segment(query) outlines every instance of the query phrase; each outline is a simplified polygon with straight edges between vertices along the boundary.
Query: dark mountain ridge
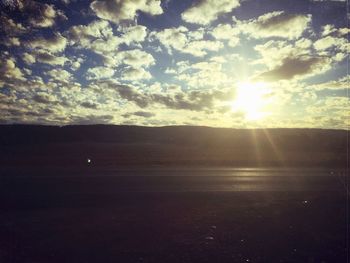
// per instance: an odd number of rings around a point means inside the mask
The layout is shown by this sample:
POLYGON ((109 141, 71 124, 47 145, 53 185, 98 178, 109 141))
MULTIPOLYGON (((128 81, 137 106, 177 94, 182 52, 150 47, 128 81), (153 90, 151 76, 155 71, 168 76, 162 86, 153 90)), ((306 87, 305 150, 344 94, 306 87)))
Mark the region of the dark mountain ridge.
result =
POLYGON ((307 166, 346 167, 347 160, 348 131, 342 130, 307 129, 237 129, 190 126, 147 127, 135 126, 100 125, 54 126, 27 125, 0 125, 0 165, 5 166, 74 166, 79 167, 87 165, 87 157, 94 161, 89 165, 103 166, 147 165, 188 165, 221 166, 250 166, 254 167, 267 166, 307 166))

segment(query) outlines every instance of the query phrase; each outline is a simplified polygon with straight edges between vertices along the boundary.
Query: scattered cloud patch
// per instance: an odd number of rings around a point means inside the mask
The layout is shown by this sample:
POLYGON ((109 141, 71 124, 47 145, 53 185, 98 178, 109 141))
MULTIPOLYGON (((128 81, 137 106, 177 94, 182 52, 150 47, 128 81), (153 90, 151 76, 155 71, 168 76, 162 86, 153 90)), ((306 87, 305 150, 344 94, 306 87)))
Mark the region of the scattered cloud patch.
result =
POLYGON ((213 21, 217 19, 221 14, 228 13, 240 5, 239 0, 197 0, 193 5, 182 13, 181 16, 183 20, 189 23, 192 23, 206 25, 213 21))
POLYGON ((229 46, 234 47, 238 44, 240 40, 239 36, 240 32, 240 29, 237 27, 232 26, 228 24, 220 24, 216 27, 215 27, 211 33, 216 39, 223 40, 228 40, 228 42, 229 46))
POLYGON ((53 37, 49 38, 37 38, 32 40, 28 42, 28 45, 32 48, 45 50, 53 53, 62 52, 66 47, 67 43, 67 39, 60 34, 61 33, 55 33, 53 37))
POLYGON ((130 81, 135 80, 147 79, 151 79, 152 77, 152 75, 147 71, 142 68, 137 68, 129 67, 125 69, 122 74, 122 79, 130 81))
POLYGON ((134 112, 123 114, 124 119, 125 118, 129 118, 134 116, 146 118, 150 118, 156 116, 156 114, 151 112, 143 111, 137 111, 135 112, 134 112))
POLYGON ((31 0, 26 0, 24 1, 19 1, 17 6, 16 6, 19 11, 23 13, 23 14, 27 19, 28 23, 35 27, 42 28, 46 28, 51 27, 59 21, 64 21, 68 19, 62 10, 58 9, 52 4, 48 4, 37 1, 31 0))
POLYGON ((87 70, 86 77, 89 80, 98 79, 102 79, 111 78, 115 73, 116 72, 112 69, 108 67, 103 67, 102 66, 98 67, 90 68, 87 70))
POLYGON ((194 40, 193 38, 194 34, 190 34, 188 28, 181 26, 177 28, 171 28, 165 29, 159 32, 154 32, 150 35, 153 37, 166 47, 169 53, 172 54, 172 51, 175 50, 182 53, 190 54, 197 57, 202 57, 208 54, 209 51, 217 51, 222 48, 223 48, 223 44, 221 42, 214 40, 206 40, 203 38, 203 34, 199 33, 199 37, 195 35, 194 40))
POLYGON ((134 20, 137 15, 138 11, 146 13, 150 15, 159 15, 163 13, 160 0, 140 0, 136 1, 132 0, 96 0, 91 3, 90 7, 99 18, 111 21, 111 22, 118 23, 124 20, 134 20))
POLYGON ((259 16, 258 18, 245 21, 237 21, 239 26, 242 33, 247 34, 254 38, 262 38, 277 37, 291 39, 296 39, 302 36, 302 33, 309 27, 311 20, 311 15, 297 14, 290 14, 283 11, 275 11, 259 16))
POLYGON ((47 64, 54 66, 63 66, 68 60, 66 57, 57 55, 43 50, 38 50, 36 51, 35 51, 31 54, 27 55, 27 57, 26 59, 31 61, 32 57, 34 57, 36 62, 47 64))
POLYGON ((8 59, 0 61, 0 74, 1 72, 0 87, 2 81, 7 81, 5 80, 12 81, 13 79, 17 80, 15 79, 23 80, 23 74, 20 68, 18 68, 14 59, 12 58, 8 58, 8 59))
POLYGON ((264 72, 257 77, 257 79, 265 81, 270 81, 287 80, 295 78, 299 78, 308 76, 316 74, 320 74, 324 72, 330 68, 330 59, 322 57, 310 57, 304 56, 306 57, 288 58, 284 59, 280 65, 268 71, 264 72))

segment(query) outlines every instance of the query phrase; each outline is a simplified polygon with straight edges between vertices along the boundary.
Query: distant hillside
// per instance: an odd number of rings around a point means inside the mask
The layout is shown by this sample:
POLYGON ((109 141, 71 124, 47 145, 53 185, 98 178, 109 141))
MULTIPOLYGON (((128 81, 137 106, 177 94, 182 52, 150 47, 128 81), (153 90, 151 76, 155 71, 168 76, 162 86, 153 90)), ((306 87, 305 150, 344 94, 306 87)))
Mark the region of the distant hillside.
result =
POLYGON ((107 125, 75 126, 56 127, 52 126, 17 125, 0 125, 0 165, 4 167, 9 166, 69 166, 79 167, 87 165, 87 157, 92 160, 92 165, 100 167, 138 165, 194 165, 217 166, 311 166, 342 167, 346 166, 347 154, 347 131, 341 130, 299 129, 234 129, 182 126, 160 127, 117 126, 107 125))

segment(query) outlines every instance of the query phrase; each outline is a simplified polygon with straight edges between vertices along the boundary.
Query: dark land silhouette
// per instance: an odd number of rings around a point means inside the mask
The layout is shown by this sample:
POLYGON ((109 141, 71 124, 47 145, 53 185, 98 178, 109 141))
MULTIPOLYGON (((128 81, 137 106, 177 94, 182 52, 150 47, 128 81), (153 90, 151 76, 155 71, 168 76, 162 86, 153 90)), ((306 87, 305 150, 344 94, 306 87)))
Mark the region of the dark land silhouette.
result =
POLYGON ((104 125, 56 127, 23 125, 2 125, 0 129, 0 262, 13 263, 74 263, 78 262, 97 263, 139 263, 218 262, 222 263, 241 262, 269 263, 280 262, 300 263, 305 262, 346 262, 349 254, 347 239, 348 203, 346 185, 349 180, 346 168, 347 162, 347 130, 295 129, 267 129, 247 130, 181 126, 153 128, 129 126, 108 126, 104 125), (234 167, 256 167, 251 170, 234 167))
POLYGON ((244 167, 268 167, 272 166, 297 167, 345 167, 347 163, 347 130, 297 129, 234 129, 182 126, 156 127, 123 126, 103 125, 69 126, 62 127, 26 125, 1 125, 0 130, 0 158, 1 166, 54 166, 79 167, 87 165, 87 159, 93 161, 89 164, 97 167, 142 166, 150 166, 154 165, 167 166, 221 166, 244 167))

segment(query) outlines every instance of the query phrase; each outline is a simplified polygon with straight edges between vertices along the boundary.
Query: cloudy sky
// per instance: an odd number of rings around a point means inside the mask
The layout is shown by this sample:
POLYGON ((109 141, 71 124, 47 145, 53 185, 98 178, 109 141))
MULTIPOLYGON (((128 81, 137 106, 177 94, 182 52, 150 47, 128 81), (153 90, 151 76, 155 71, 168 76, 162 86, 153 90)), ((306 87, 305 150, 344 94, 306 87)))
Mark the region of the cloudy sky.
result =
POLYGON ((0 123, 30 123, 59 125, 105 123, 155 126, 172 125, 198 125, 241 128, 266 127, 294 127, 349 128, 348 67, 349 37, 347 6, 346 1, 326 0, 162 0, 64 0, 58 1, 0 0, 0 113, 0 123))

